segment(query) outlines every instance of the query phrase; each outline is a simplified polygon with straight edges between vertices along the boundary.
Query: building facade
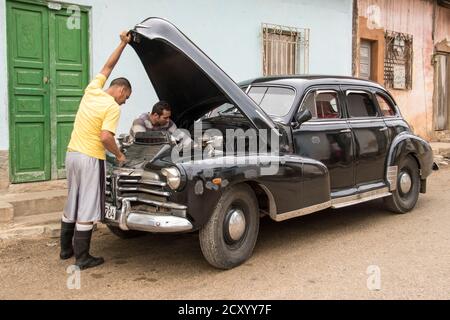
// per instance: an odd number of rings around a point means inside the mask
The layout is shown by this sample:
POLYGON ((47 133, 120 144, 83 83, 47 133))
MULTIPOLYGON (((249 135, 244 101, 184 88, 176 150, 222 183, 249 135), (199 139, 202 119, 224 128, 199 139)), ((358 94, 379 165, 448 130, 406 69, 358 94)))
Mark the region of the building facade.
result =
MULTIPOLYGON (((79 0, 74 3, 37 0, 1 0, 0 5, 0 83, 5 84, 0 87, 0 188, 5 188, 11 183, 51 180, 65 178, 64 165, 65 152, 80 98, 89 79, 98 72, 119 41, 119 33, 152 16, 162 17, 171 21, 237 82, 262 75, 300 72, 345 75, 352 75, 352 0, 282 0, 218 1, 206 0, 135 0, 127 2, 119 0, 79 0)), ((118 133, 127 133, 134 117, 151 109, 157 98, 141 63, 131 48, 127 48, 110 78, 125 76, 132 82, 133 94, 123 107, 118 133)))
POLYGON ((429 140, 450 139, 450 100, 448 96, 450 89, 450 1, 436 0, 358 0, 354 2, 353 76, 374 80, 387 87, 396 100, 404 116, 412 126, 415 133, 429 140))

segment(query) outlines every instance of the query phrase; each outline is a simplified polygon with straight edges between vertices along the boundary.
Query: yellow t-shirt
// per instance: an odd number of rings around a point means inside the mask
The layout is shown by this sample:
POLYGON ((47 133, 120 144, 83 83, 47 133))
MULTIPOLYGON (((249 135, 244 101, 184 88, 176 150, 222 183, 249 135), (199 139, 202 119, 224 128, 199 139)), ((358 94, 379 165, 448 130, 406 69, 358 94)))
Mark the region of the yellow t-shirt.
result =
POLYGON ((100 134, 102 130, 106 130, 115 134, 120 114, 120 108, 112 96, 103 91, 103 87, 106 81, 106 77, 102 74, 98 74, 90 83, 85 90, 85 93, 80 103, 78 111, 75 118, 74 127, 68 147, 68 151, 74 151, 82 153, 92 157, 105 160, 105 150, 100 138, 100 134))

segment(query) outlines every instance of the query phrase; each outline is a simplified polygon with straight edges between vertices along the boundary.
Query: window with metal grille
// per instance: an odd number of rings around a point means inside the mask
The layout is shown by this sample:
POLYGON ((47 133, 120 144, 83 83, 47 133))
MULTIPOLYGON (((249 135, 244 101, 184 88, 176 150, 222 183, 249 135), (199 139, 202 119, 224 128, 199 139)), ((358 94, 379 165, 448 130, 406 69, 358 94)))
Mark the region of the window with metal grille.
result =
POLYGON ((263 42, 262 46, 263 72, 263 76, 274 75, 305 74, 309 73, 309 29, 305 29, 262 23, 262 36, 263 42))
POLYGON ((385 50, 384 73, 385 86, 388 88, 399 89, 412 89, 412 80, 413 48, 413 35, 391 31, 386 31, 385 36, 385 50))

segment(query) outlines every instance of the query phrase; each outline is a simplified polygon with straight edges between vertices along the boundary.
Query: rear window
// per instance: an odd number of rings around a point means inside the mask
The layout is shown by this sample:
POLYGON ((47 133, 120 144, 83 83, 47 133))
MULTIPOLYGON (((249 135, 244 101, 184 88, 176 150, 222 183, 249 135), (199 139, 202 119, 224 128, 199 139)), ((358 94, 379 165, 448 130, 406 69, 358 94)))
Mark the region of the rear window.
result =
POLYGON ((295 95, 295 91, 289 88, 275 87, 251 87, 248 94, 267 114, 277 116, 283 116, 287 114, 291 108, 294 101, 295 95))
POLYGON ((372 99, 370 94, 362 92, 347 92, 347 106, 350 117, 375 117, 379 116, 377 109, 372 99))

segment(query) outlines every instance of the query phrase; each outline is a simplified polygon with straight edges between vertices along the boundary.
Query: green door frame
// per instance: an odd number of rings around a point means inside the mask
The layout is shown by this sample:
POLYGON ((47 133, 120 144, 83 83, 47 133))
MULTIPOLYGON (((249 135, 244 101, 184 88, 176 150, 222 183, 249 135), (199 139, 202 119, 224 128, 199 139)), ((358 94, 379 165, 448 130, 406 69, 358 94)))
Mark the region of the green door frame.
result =
MULTIPOLYGON (((18 89, 14 88, 13 63, 13 45, 7 45, 9 111, 10 169, 10 182, 15 183, 65 178, 64 160, 66 146, 68 142, 78 106, 73 100, 81 97, 84 89, 90 79, 90 11, 91 7, 76 5, 80 12, 82 36, 81 43, 87 43, 81 47, 81 70, 68 63, 57 62, 57 35, 56 24, 57 16, 69 16, 67 8, 75 4, 65 3, 60 3, 60 10, 50 9, 48 2, 40 0, 6 0, 7 36, 7 43, 15 39, 11 25, 12 13, 10 8, 15 7, 26 10, 27 8, 42 13, 43 53, 43 70, 42 97, 43 109, 38 120, 42 122, 38 127, 43 127, 44 132, 41 138, 43 143, 43 151, 44 171, 38 172, 17 172, 16 168, 19 150, 16 144, 15 118, 17 110, 15 94, 18 89), (81 89, 69 86, 74 81, 81 85, 81 89), (58 95, 69 98, 65 100, 57 101, 58 95), (64 79, 62 70, 68 78, 64 79), (65 105, 60 101, 69 102, 65 105)), ((29 138, 24 127, 18 135, 23 134, 23 139, 29 138)), ((25 121, 32 121, 37 118, 35 116, 25 121)), ((26 91, 19 93, 26 95, 26 91)))

